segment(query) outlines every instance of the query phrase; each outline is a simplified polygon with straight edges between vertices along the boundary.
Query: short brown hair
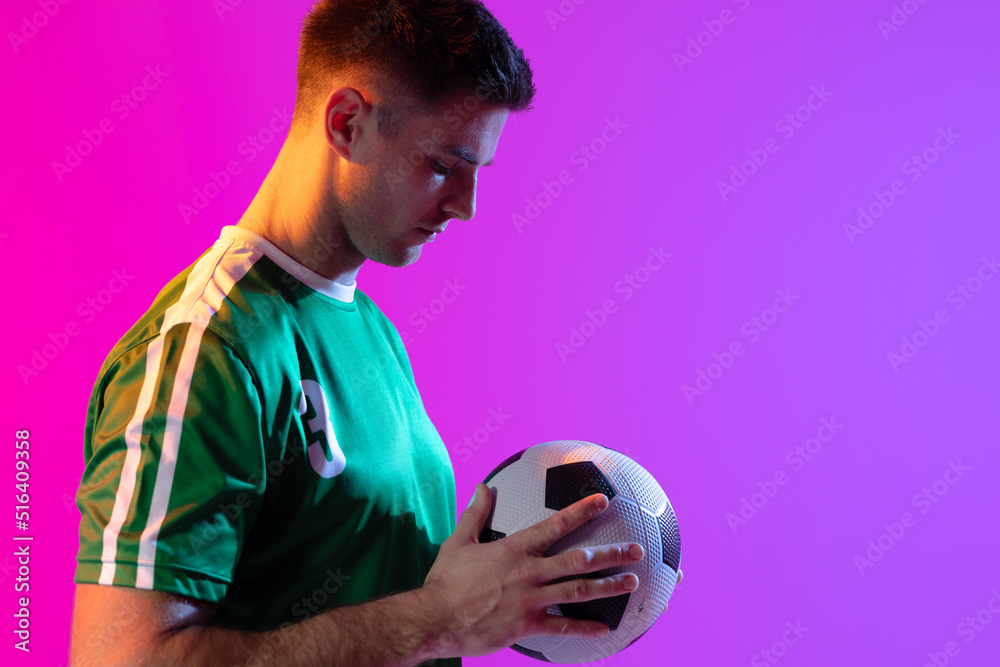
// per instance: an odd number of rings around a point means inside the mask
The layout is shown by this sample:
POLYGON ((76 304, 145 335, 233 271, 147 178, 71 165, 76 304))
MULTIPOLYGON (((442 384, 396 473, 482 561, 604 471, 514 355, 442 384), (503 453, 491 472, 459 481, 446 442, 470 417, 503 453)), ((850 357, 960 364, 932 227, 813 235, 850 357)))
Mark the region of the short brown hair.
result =
POLYGON ((400 128, 402 114, 426 110, 447 94, 458 91, 471 91, 484 103, 515 111, 530 110, 535 91, 529 62, 500 22, 477 0, 318 0, 304 19, 299 42, 295 109, 291 126, 301 126, 329 94, 331 76, 364 76, 381 89, 377 116, 379 130, 390 135, 400 128))

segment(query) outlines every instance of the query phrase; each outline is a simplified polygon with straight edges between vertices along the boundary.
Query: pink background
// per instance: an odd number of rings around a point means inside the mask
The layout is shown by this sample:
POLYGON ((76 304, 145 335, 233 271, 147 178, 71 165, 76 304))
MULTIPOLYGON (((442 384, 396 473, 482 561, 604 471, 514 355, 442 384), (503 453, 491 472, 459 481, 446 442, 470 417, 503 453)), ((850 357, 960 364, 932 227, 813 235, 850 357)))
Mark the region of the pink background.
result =
MULTIPOLYGON (((1000 255, 997 119, 1000 9, 995 3, 734 1, 561 3, 494 0, 488 3, 530 58, 539 90, 534 111, 510 118, 494 166, 481 175, 476 220, 456 223, 405 270, 366 263, 358 281, 406 336, 419 389, 455 464, 460 510, 477 482, 508 454, 533 444, 562 438, 594 441, 626 452, 657 476, 676 510, 683 538, 684 583, 647 637, 603 664, 762 665, 772 647, 787 665, 927 665, 996 665, 1000 654, 1000 618, 985 610, 1000 582, 1000 522, 997 518, 1000 283, 984 260, 1000 255), (586 325, 584 344, 562 360, 557 349, 609 298, 614 308, 599 327, 586 325), (824 418, 844 425, 808 462, 790 453, 816 435, 824 418), (880 197, 890 205, 860 234, 844 229, 880 197), (724 197, 718 185, 755 154, 761 164, 724 197), (526 215, 526 197, 546 207, 518 231, 511 215, 526 215), (482 437, 491 408, 511 415, 498 431, 482 437), (672 255, 657 271, 643 270, 651 246, 672 255), (780 289, 797 297, 782 315, 767 311, 780 289), (467 287, 453 303, 436 302, 449 279, 467 287), (880 538, 890 548, 869 566, 857 564, 880 538), (573 179, 554 199, 545 190, 565 169, 573 179), (787 623, 809 629, 792 645, 782 645, 787 623), (608 118, 621 124, 611 144, 599 141, 608 118), (625 275, 646 281, 626 301, 625 275), (799 111, 798 127, 778 121, 799 111), (593 161, 576 151, 593 143, 593 161), (950 461, 969 470, 946 475, 950 461), (926 152, 925 171, 910 160, 926 152), (743 355, 724 356, 735 340, 743 355), (980 612, 979 631, 964 623, 980 612), (421 324, 421 307, 436 314, 421 324)), ((293 110, 296 33, 309 2, 242 1, 223 13, 211 1, 160 3, 6 0, 2 6, 3 219, 0 225, 4 294, 3 438, 31 429, 32 654, 12 650, 14 541, 0 552, 5 658, 45 666, 66 664, 78 515, 72 500, 82 469, 83 430, 88 397, 102 359, 160 289, 242 214, 277 154, 283 131, 254 154, 240 144, 267 127, 275 108, 293 110), (178 210, 232 159, 241 171, 188 223, 178 210), (104 119, 114 129, 61 180, 52 167, 104 119), (71 323, 79 329, 37 375, 23 382, 17 370, 71 323), (162 77, 127 114, 117 99, 141 85, 149 67, 162 77), (118 295, 105 292, 116 270, 132 277, 118 295)), ((4 466, 8 531, 13 536, 13 448, 4 466)), ((537 664, 506 649, 469 665, 537 664)))

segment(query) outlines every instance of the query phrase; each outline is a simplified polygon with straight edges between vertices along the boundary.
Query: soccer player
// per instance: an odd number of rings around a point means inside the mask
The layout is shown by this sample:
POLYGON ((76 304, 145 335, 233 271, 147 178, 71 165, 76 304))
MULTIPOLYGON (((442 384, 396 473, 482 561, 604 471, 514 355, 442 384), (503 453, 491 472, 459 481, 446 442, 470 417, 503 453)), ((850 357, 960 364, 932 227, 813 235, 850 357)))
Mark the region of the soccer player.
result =
POLYGON ((401 268, 417 260, 423 244, 441 235, 450 219, 471 220, 480 168, 490 164, 508 114, 529 108, 535 91, 528 63, 499 22, 478 2, 467 0, 319 0, 307 16, 301 33, 293 123, 275 163, 243 217, 161 291, 148 310, 118 342, 100 369, 88 407, 84 472, 77 498, 81 519, 71 650, 72 665, 460 665, 460 656, 484 655, 536 634, 598 636, 605 624, 547 614, 548 605, 621 595, 635 575, 589 579, 587 573, 640 560, 641 546, 621 543, 544 558, 546 548, 606 507, 607 498, 596 493, 531 527, 493 543, 477 541, 493 503, 487 486, 480 484, 457 526, 453 470, 444 444, 424 409, 399 332, 355 282, 365 259, 401 268))

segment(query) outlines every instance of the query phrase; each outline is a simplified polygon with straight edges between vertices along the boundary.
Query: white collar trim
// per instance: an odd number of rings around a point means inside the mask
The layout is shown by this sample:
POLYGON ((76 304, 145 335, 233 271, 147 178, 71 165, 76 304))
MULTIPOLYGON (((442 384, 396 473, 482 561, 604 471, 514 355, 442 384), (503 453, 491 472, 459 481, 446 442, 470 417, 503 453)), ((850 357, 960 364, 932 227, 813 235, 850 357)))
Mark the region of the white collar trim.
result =
POLYGON ((227 225, 222 228, 220 235, 220 241, 233 241, 245 245, 266 256, 287 272, 311 288, 325 295, 342 302, 353 303, 357 281, 347 286, 324 277, 296 261, 268 240, 252 231, 232 225, 227 225))

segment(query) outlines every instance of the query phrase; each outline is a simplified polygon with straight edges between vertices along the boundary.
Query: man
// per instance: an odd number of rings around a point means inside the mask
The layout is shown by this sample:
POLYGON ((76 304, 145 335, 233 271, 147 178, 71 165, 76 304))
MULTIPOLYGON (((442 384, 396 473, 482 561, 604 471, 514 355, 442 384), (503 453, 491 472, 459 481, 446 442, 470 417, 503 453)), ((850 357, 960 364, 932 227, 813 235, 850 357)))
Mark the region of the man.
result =
POLYGON ((163 289, 145 315, 119 341, 101 368, 89 405, 85 448, 86 466, 77 500, 82 513, 71 656, 73 665, 371 665, 460 664, 459 657, 488 654, 528 636, 547 634, 595 636, 605 625, 547 614, 548 605, 620 595, 633 575, 588 580, 586 573, 639 560, 639 545, 614 545, 545 558, 547 546, 591 518, 608 503, 602 494, 586 498, 537 525, 488 545, 477 542, 493 500, 483 484, 455 527, 455 480, 445 447, 424 408, 396 328, 356 285, 357 271, 366 258, 398 268, 412 263, 452 218, 472 219, 479 169, 490 164, 508 113, 529 108, 534 92, 529 65, 502 26, 480 3, 469 0, 319 1, 306 18, 301 36, 294 121, 276 162, 238 225, 224 228, 218 241, 163 289))

